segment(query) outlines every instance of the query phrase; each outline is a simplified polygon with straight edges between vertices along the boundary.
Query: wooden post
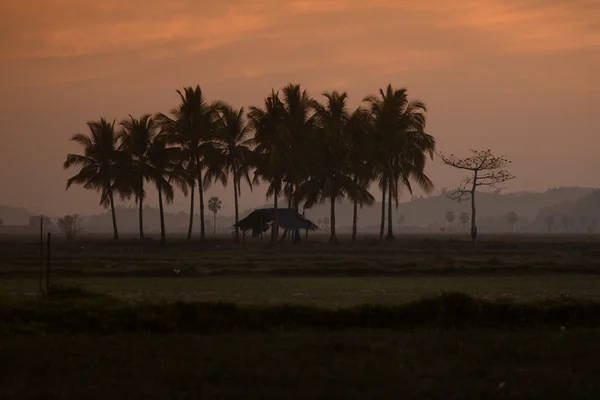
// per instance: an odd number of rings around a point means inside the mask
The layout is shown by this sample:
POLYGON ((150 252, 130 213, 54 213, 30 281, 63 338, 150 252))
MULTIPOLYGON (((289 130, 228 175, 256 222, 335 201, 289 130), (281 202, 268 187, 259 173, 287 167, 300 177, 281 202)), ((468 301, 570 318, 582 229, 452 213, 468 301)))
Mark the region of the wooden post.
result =
POLYGON ((52 233, 48 232, 47 237, 47 251, 46 256, 47 254, 46 269, 46 292, 49 292, 50 282, 51 258, 51 234, 52 233))
POLYGON ((44 239, 43 234, 43 216, 41 216, 40 219, 40 259, 39 280, 39 284, 38 291, 41 295, 43 288, 42 290, 43 270, 44 261, 43 252, 43 243, 44 239))

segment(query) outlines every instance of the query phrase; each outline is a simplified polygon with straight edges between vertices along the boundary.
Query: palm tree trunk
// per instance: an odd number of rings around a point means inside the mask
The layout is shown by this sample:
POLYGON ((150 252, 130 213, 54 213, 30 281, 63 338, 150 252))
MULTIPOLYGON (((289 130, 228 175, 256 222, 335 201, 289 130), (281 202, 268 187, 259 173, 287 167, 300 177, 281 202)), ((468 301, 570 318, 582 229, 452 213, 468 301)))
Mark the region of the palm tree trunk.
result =
POLYGON ((271 244, 275 244, 277 243, 278 235, 278 211, 277 213, 278 207, 278 194, 276 191, 274 194, 274 213, 272 225, 272 229, 271 244))
POLYGON ((189 225, 188 229, 187 240, 191 240, 192 234, 193 225, 194 211, 194 200, 195 182, 191 182, 191 192, 190 213, 189 225))
POLYGON ((335 210, 335 205, 336 197, 332 195, 330 200, 331 206, 331 210, 330 221, 331 225, 330 234, 330 238, 329 243, 332 244, 338 244, 339 242, 336 235, 336 231, 335 210))
POLYGON ((239 229, 237 225, 239 221, 238 208, 238 189, 236 168, 233 168, 234 192, 234 197, 235 219, 235 244, 239 243, 239 229))
POLYGON ((200 204, 200 228, 201 226, 200 238, 201 242, 206 240, 205 232, 204 209, 204 199, 203 195, 202 176, 202 172, 199 159, 200 158, 196 157, 197 178, 198 184, 198 188, 200 204))
MULTIPOLYGON (((292 197, 293 187, 291 183, 287 183, 288 203, 288 210, 292 209, 292 197)), ((289 233, 287 228, 285 228, 281 238, 280 241, 282 242, 286 240, 288 236, 288 232, 289 233)))
POLYGON ((164 214, 162 196, 162 188, 160 184, 157 185, 159 200, 159 212, 160 216, 161 236, 161 244, 163 247, 166 243, 166 236, 164 218, 164 214))
POLYGON ((141 176, 140 179, 140 183, 139 204, 139 229, 140 239, 144 239, 143 217, 143 176, 141 176))
POLYGON ((383 184, 382 197, 382 206, 381 217, 380 236, 380 240, 383 240, 384 235, 385 221, 385 210, 386 190, 387 184, 383 184))
POLYGON ((392 217, 393 219, 392 210, 392 184, 391 179, 388 183, 389 187, 388 192, 388 230, 386 238, 386 240, 391 241, 395 240, 395 238, 393 234, 393 226, 392 217))
MULTIPOLYGON (((293 242, 294 244, 298 244, 302 242, 302 240, 299 229, 295 229, 294 231, 293 242)), ((298 207, 299 205, 297 200, 295 198, 293 201, 294 212, 295 211, 297 214, 299 210, 298 207)), ((291 191, 291 196, 293 195, 293 191, 291 191)), ((293 190, 293 185, 292 188, 293 190)))
POLYGON ((356 242, 357 232, 357 221, 358 217, 357 214, 358 204, 355 200, 353 206, 353 220, 352 235, 351 242, 354 243, 356 242))
POLYGON ((113 227, 114 235, 114 240, 118 240, 119 238, 118 230, 117 225, 116 215, 113 195, 112 190, 109 190, 109 198, 111 210, 113 227))
MULTIPOLYGON (((356 242, 357 230, 357 214, 358 202, 355 200, 353 203, 353 218, 352 235, 351 242, 354 243, 356 242)), ((354 181, 355 185, 358 185, 358 175, 354 175, 354 181)))
MULTIPOLYGON (((305 241, 308 241, 308 235, 309 231, 308 226, 305 231, 305 241)), ((303 212, 302 216, 305 217, 305 214, 306 208, 303 208, 303 212)))

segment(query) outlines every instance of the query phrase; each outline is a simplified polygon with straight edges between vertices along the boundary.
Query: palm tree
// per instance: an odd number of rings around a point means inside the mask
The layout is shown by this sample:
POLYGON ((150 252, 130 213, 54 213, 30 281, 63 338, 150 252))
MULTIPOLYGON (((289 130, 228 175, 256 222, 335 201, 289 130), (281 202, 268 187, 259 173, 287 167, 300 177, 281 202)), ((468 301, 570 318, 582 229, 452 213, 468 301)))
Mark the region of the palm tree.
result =
MULTIPOLYGON (((291 141, 290 145, 292 150, 289 155, 290 159, 285 168, 285 179, 286 185, 284 190, 288 199, 288 208, 294 208, 298 212, 298 200, 294 193, 299 184, 306 179, 308 174, 307 155, 313 151, 313 146, 315 122, 313 110, 313 100, 308 94, 306 90, 302 90, 300 85, 290 83, 282 89, 282 128, 289 133, 291 141)), ((301 238, 298 230, 294 230, 294 242, 300 242, 301 238)), ((285 231, 283 239, 288 232, 285 231)))
POLYGON ((189 178, 186 170, 181 163, 183 150, 177 147, 168 147, 167 142, 167 138, 163 135, 158 135, 153 140, 147 152, 147 159, 149 163, 148 174, 149 180, 153 181, 158 192, 161 235, 161 245, 165 245, 166 241, 166 235, 164 219, 163 194, 167 203, 172 203, 174 199, 174 185, 178 187, 182 190, 183 194, 187 196, 187 190, 189 178))
POLYGON ((252 190, 252 181, 250 174, 253 154, 251 149, 254 145, 254 139, 250 137, 252 128, 246 122, 244 116, 244 109, 236 110, 230 106, 225 106, 220 112, 220 118, 218 128, 212 142, 214 149, 206 158, 208 167, 205 177, 211 180, 220 180, 226 185, 228 176, 231 172, 233 178, 235 215, 235 242, 239 244, 239 230, 237 226, 239 217, 238 200, 241 190, 241 180, 244 179, 252 190))
POLYGON ((82 185, 86 189, 91 189, 101 192, 100 205, 110 207, 115 241, 119 238, 114 201, 114 193, 117 192, 123 199, 131 197, 131 184, 128 180, 133 170, 132 165, 127 158, 126 154, 118 151, 118 140, 114 128, 115 122, 109 122, 103 118, 99 121, 91 121, 87 123, 90 133, 89 137, 80 133, 73 136, 70 140, 84 147, 84 155, 68 154, 63 166, 66 169, 74 166, 81 167, 80 171, 74 176, 68 179, 66 187, 67 191, 74 184, 82 185))
POLYGON ((320 150, 313 151, 309 160, 309 177, 297 187, 295 195, 296 201, 303 200, 307 208, 311 208, 315 203, 322 203, 326 200, 330 199, 330 243, 335 244, 339 243, 336 233, 336 226, 335 205, 336 201, 346 196, 359 201, 373 201, 373 196, 361 185, 354 180, 348 166, 350 161, 351 147, 347 128, 350 118, 346 106, 347 94, 335 92, 323 93, 327 100, 325 106, 313 101, 319 126, 319 141, 315 147, 320 150))
POLYGON ((218 111, 224 107, 221 101, 207 102, 199 86, 194 87, 186 87, 183 92, 177 90, 181 101, 180 105, 171 111, 169 116, 159 113, 157 117, 162 126, 162 130, 167 136, 169 143, 177 144, 183 149, 182 155, 183 159, 188 160, 189 165, 195 167, 195 181, 198 188, 200 207, 201 241, 205 240, 204 198, 203 191, 203 181, 204 157, 211 147, 210 139, 214 134, 218 120, 218 111))
POLYGON ((380 96, 370 95, 364 99, 369 105, 370 111, 374 120, 375 132, 378 144, 376 154, 379 164, 380 184, 387 188, 388 204, 388 231, 386 239, 394 241, 392 217, 392 199, 398 208, 401 188, 405 187, 412 194, 411 180, 415 181, 425 192, 430 192, 433 188, 433 184, 424 172, 427 154, 432 160, 435 148, 435 141, 433 137, 425 133, 426 117, 426 105, 419 101, 409 101, 406 89, 394 90, 390 83, 385 91, 380 89, 380 96))
POLYGON ((134 172, 133 183, 132 187, 136 201, 139 207, 139 229, 140 239, 144 239, 143 216, 143 201, 145 197, 144 182, 149 179, 149 163, 147 158, 149 149, 156 134, 156 125, 150 114, 145 114, 141 118, 136 119, 130 115, 128 119, 121 122, 121 130, 118 135, 120 142, 119 150, 125 152, 131 160, 133 164, 134 172))
POLYGON ((214 220, 213 227, 213 234, 216 234, 216 225, 217 227, 216 219, 218 211, 221 209, 222 204, 221 200, 217 197, 212 197, 209 199, 208 206, 209 210, 213 213, 213 222, 214 220))
POLYGON ((256 167, 253 182, 255 183, 261 180, 269 183, 266 194, 267 198, 273 197, 274 209, 271 237, 271 243, 275 244, 279 235, 278 212, 278 199, 283 190, 286 168, 291 162, 291 146, 292 138, 290 134, 284 127, 282 122, 285 110, 277 92, 272 91, 271 95, 265 99, 263 108, 251 106, 248 116, 250 125, 255 134, 256 146, 254 150, 253 163, 256 167))
POLYGON ((195 199, 194 197, 195 189, 196 173, 197 169, 195 165, 195 161, 187 156, 183 165, 187 173, 188 181, 187 179, 187 184, 189 188, 190 198, 190 207, 189 220, 188 231, 186 240, 191 240, 192 236, 193 229, 194 211, 194 205, 195 199))
MULTIPOLYGON (((373 171, 372 154, 373 150, 372 131, 373 125, 369 114, 364 108, 359 107, 350 116, 347 126, 347 134, 349 135, 350 143, 349 169, 353 177, 354 183, 361 186, 367 190, 373 177, 373 171)), ((352 243, 356 241, 358 213, 358 206, 362 206, 366 203, 372 204, 372 202, 368 202, 361 198, 355 198, 353 201, 353 212, 352 243)))

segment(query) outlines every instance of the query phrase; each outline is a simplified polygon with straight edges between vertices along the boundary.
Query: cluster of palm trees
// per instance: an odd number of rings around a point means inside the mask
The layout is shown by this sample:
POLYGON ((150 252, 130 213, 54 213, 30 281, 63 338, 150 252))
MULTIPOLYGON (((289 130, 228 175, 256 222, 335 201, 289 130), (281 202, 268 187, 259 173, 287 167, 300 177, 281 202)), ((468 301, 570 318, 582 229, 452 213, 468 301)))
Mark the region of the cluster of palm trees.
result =
MULTIPOLYGON (((335 204, 347 196, 354 204, 352 241, 356 240, 357 207, 375 201, 368 189, 375 182, 383 192, 381 235, 383 239, 387 200, 388 229, 387 238, 393 240, 392 203, 398 204, 402 188, 411 192, 413 182, 428 192, 434 187, 424 171, 427 158, 434 156, 435 139, 425 132, 427 107, 420 101, 409 101, 406 89, 394 90, 391 85, 364 99, 364 105, 349 111, 347 94, 336 91, 325 93, 323 103, 313 99, 299 85, 289 84, 279 92, 273 90, 262 106, 250 107, 246 116, 243 108, 237 109, 221 101, 207 101, 199 86, 177 90, 181 103, 168 114, 144 115, 137 119, 131 116, 118 126, 104 119, 88 123, 89 135, 77 134, 70 139, 84 147, 83 155, 68 154, 63 168, 80 167, 79 172, 68 180, 67 188, 74 184, 101 192, 100 204, 111 208, 115 240, 119 238, 115 213, 115 195, 124 200, 134 198, 139 208, 139 235, 144 238, 143 204, 146 197, 145 184, 152 183, 158 191, 161 226, 161 244, 166 241, 162 201, 173 202, 176 187, 191 198, 188 239, 191 238, 195 202, 194 195, 197 188, 200 205, 200 238, 205 241, 204 206, 204 191, 213 183, 227 184, 232 180, 236 226, 238 222, 238 204, 242 179, 251 186, 260 182, 268 184, 266 196, 272 199, 276 211, 281 197, 285 197, 290 208, 310 208, 315 204, 330 201, 330 243, 337 243, 335 215, 335 204)), ((279 238, 277 211, 272 226, 271 239, 274 244, 279 238)), ((283 232, 296 240, 300 240, 299 232, 283 232)), ((239 243, 239 233, 236 227, 235 240, 239 243)))

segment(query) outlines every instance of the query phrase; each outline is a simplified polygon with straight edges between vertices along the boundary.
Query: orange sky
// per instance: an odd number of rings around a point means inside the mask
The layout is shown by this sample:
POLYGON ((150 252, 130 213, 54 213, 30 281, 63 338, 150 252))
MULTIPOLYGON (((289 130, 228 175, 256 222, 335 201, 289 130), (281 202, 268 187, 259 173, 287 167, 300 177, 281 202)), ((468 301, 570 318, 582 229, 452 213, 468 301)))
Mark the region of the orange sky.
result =
MULTIPOLYGON (((63 185, 71 172, 61 170, 66 153, 80 150, 67 141, 74 132, 85 132, 85 121, 102 117, 121 119, 127 115, 168 110, 178 102, 174 89, 199 83, 210 99, 222 99, 236 106, 258 104, 271 90, 291 82, 300 83, 316 97, 325 90, 346 90, 354 107, 363 97, 390 82, 408 88, 410 96, 424 100, 430 109, 428 131, 436 137, 441 151, 463 153, 469 148, 490 148, 513 159, 511 170, 518 178, 508 185, 510 190, 544 190, 550 186, 600 186, 598 150, 600 146, 600 3, 596 0, 458 0, 393 1, 311 0, 198 1, 188 0, 155 1, 147 0, 0 0, 0 96, 2 103, 0 110, 0 202, 56 215, 71 212, 99 212, 97 194, 75 188, 66 193, 63 185)), ((427 170, 437 187, 453 186, 461 176, 436 161, 427 170)), ((264 203, 264 189, 258 188, 251 194, 244 190, 241 209, 264 203)), ((208 194, 222 197, 225 215, 231 213, 231 189, 213 188, 208 194)), ((180 195, 168 210, 187 210, 187 201, 180 195)))

